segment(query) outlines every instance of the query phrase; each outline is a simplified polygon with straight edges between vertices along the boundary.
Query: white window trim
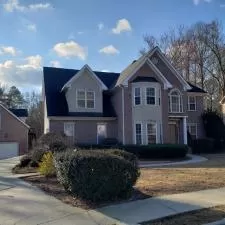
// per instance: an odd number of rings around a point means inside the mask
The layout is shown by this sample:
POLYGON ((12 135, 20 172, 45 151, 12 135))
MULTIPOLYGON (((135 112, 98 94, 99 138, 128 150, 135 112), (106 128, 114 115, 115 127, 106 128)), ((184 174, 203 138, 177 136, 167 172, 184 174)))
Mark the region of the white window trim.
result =
POLYGON ((142 122, 135 122, 134 127, 134 136, 135 144, 137 144, 136 135, 136 124, 140 124, 141 126, 141 145, 143 145, 143 126, 142 122))
POLYGON ((142 88, 140 87, 134 87, 133 90, 133 104, 134 106, 138 106, 142 105, 142 88), (135 93, 135 89, 140 89, 140 104, 136 104, 135 101, 135 96, 136 98, 135 93))
POLYGON ((182 113, 184 112, 183 105, 183 99, 182 94, 179 89, 175 88, 176 89, 172 89, 169 93, 169 99, 170 97, 169 101, 170 105, 169 103, 169 112, 172 113, 182 113), (179 94, 179 101, 180 99, 179 104, 179 111, 176 112, 172 111, 172 97, 171 93, 175 92, 173 91, 177 91, 179 94))
POLYGON ((197 111, 197 101, 196 96, 188 96, 188 111, 197 111), (195 105, 195 109, 194 110, 190 109, 190 104, 194 104, 195 105), (195 102, 194 103, 190 103, 190 99, 191 97, 195 99, 195 102))
POLYGON ((74 130, 75 123, 73 122, 64 122, 64 133, 66 136, 65 129, 66 125, 69 125, 67 124, 72 125, 73 129, 73 131, 72 129, 73 135, 71 136, 67 136, 70 137, 74 137, 75 135, 75 128, 74 130))
POLYGON ((188 130, 190 130, 189 127, 189 126, 193 126, 194 124, 196 131, 196 140, 198 137, 198 127, 197 123, 187 123, 187 130, 190 134, 191 135, 190 131, 188 130))
POLYGON ((157 136, 158 132, 157 122, 155 121, 151 121, 153 122, 147 122, 146 125, 146 145, 148 145, 152 143, 148 143, 148 136, 152 134, 148 134, 148 125, 150 124, 154 124, 156 127, 156 143, 155 144, 159 143, 158 142, 158 134, 157 136))
POLYGON ((95 99, 95 91, 86 89, 77 89, 76 92, 76 108, 81 109, 93 109, 91 110, 95 109, 96 104, 95 101, 96 97, 95 99), (87 105, 87 92, 93 92, 94 94, 94 107, 92 108, 88 108, 87 105), (84 107, 79 107, 78 102, 78 92, 80 91, 84 91, 85 93, 85 98, 84 99, 85 103, 85 107, 83 108, 84 107))
MULTIPOLYGON (((157 88, 153 87, 147 86, 149 87, 145 87, 145 105, 149 106, 153 106, 158 105, 156 101, 156 89, 157 88), (154 92, 155 96, 154 94, 155 104, 147 104, 147 88, 151 88, 154 89, 154 92)), ((152 97, 154 96, 149 96, 152 97)))

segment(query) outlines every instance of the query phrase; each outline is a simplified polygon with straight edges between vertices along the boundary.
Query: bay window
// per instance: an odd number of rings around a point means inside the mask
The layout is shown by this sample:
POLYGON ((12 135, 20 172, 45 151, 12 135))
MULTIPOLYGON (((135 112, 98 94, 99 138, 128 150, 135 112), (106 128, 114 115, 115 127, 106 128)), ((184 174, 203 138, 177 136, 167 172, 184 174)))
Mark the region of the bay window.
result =
POLYGON ((134 89, 134 105, 140 105, 141 103, 141 88, 137 87, 134 89))
POLYGON ((156 144, 157 142, 157 133, 156 122, 150 122, 152 123, 147 123, 146 127, 147 129, 147 144, 156 144))
POLYGON ((135 126, 135 141, 137 145, 141 145, 142 143, 142 124, 140 123, 136 123, 135 126))
POLYGON ((155 89, 156 88, 148 87, 146 89, 146 104, 149 105, 155 105, 156 104, 156 100, 155 89))

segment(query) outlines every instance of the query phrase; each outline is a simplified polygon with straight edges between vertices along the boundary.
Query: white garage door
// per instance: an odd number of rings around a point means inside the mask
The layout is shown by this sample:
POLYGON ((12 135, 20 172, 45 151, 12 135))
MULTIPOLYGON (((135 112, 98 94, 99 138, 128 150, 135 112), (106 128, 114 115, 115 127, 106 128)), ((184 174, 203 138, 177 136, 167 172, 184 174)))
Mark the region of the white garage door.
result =
POLYGON ((0 159, 4 159, 13 157, 18 156, 19 151, 19 147, 18 143, 14 142, 7 142, 9 143, 4 142, 0 142, 0 159))

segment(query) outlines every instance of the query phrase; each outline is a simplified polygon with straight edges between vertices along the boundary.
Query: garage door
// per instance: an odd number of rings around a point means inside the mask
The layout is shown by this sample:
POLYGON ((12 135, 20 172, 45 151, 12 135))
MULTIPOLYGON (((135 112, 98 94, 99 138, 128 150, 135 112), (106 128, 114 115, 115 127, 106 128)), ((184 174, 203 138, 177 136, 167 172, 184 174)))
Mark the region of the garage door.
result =
POLYGON ((4 142, 0 142, 0 159, 4 159, 13 157, 18 156, 19 148, 19 147, 18 143, 14 142, 7 142, 9 143, 4 142))

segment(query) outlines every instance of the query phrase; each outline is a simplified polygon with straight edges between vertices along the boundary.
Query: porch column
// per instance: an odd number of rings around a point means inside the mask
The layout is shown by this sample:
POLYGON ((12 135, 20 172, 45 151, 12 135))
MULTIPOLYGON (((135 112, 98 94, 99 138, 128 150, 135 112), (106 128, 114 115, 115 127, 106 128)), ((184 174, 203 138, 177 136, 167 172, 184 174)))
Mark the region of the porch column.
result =
POLYGON ((184 144, 187 144, 187 117, 183 117, 183 136, 184 144))

